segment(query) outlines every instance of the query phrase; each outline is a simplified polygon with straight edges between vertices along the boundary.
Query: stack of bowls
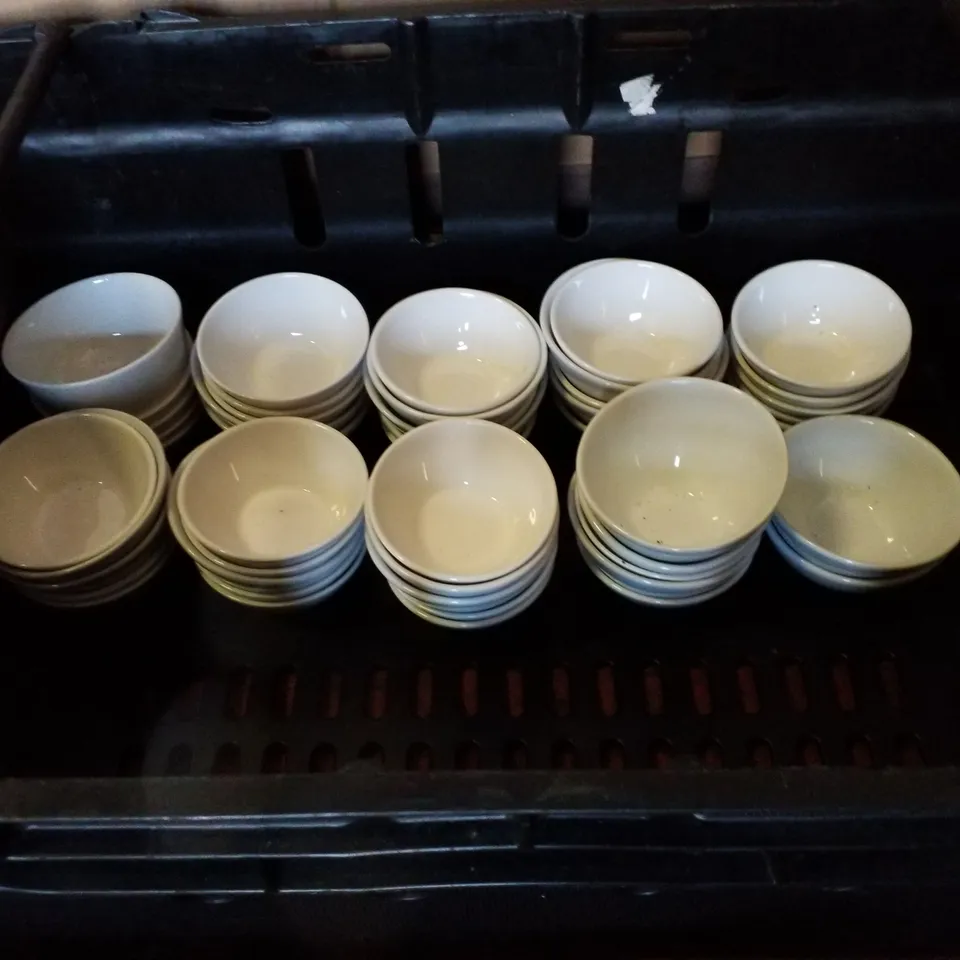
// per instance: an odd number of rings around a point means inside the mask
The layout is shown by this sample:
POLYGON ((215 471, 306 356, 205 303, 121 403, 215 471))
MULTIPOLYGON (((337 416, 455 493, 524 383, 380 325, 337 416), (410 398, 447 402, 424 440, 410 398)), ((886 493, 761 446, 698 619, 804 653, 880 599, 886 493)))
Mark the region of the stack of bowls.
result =
POLYGON ((331 427, 310 420, 294 418, 268 418, 231 428, 194 450, 175 473, 168 500, 168 519, 176 539, 196 564, 203 579, 219 594, 247 606, 278 610, 307 607, 329 597, 349 580, 364 558, 363 508, 368 476, 363 457, 349 439, 331 427))
POLYGON ((553 569, 558 543, 558 501, 555 481, 545 460, 529 442, 508 428, 483 420, 456 419, 437 422, 411 430, 389 447, 373 470, 366 509, 368 553, 399 601, 416 615, 436 625, 474 630, 503 622, 529 608, 545 589, 553 569))
POLYGON ((170 554, 163 505, 170 476, 162 447, 156 435, 144 424, 126 413, 102 409, 61 413, 29 425, 0 444, 0 575, 28 597, 51 606, 75 608, 98 606, 118 599, 141 587, 159 571, 170 554))
POLYGON ((767 532, 775 547, 794 569, 820 585, 851 592, 866 592, 912 581, 934 568, 960 541, 960 477, 952 464, 933 444, 905 427, 887 420, 856 416, 839 416, 816 419, 789 429, 785 435, 790 463, 786 489, 767 532))
POLYGON ((541 303, 540 321, 550 353, 550 380, 560 412, 581 432, 607 402, 633 386, 656 379, 690 375, 715 380, 724 378, 729 358, 720 308, 706 289, 686 274, 662 264, 624 259, 604 259, 583 264, 564 273, 550 286, 541 303))
POLYGON ((369 337, 369 324, 365 311, 355 296, 342 286, 324 277, 300 273, 283 273, 256 278, 231 290, 212 306, 200 324, 191 363, 192 378, 208 415, 222 429, 263 418, 287 416, 312 419, 350 434, 359 424, 367 410, 362 378, 362 363, 369 337))
POLYGON ((418 426, 450 417, 468 417, 494 421, 528 437, 546 388, 547 350, 537 323, 524 309, 502 297, 482 291, 447 287, 416 294, 394 305, 378 321, 371 336, 365 372, 367 392, 378 410, 388 439, 394 440, 418 426))
POLYGON ((755 553, 764 528, 781 495, 787 477, 787 456, 783 435, 773 418, 761 405, 729 385, 696 378, 681 378, 640 385, 610 402, 587 427, 579 445, 568 505, 578 545, 589 568, 610 589, 635 602, 662 607, 682 607, 704 602, 728 590, 744 576, 755 553))
POLYGON ((189 338, 184 331, 179 297, 167 283, 155 277, 134 273, 117 273, 82 280, 62 288, 41 299, 18 318, 10 328, 3 343, 2 356, 6 370, 26 387, 37 410, 45 417, 60 411, 96 407, 114 408, 137 416, 154 431, 165 447, 182 439, 199 418, 199 407, 188 370, 189 338))
POLYGON ((737 296, 731 315, 730 340, 734 361, 734 383, 764 404, 784 428, 818 416, 850 414, 881 415, 891 405, 908 364, 912 322, 904 303, 888 285, 867 272, 845 264, 813 260, 786 263, 767 270, 750 280, 737 296))

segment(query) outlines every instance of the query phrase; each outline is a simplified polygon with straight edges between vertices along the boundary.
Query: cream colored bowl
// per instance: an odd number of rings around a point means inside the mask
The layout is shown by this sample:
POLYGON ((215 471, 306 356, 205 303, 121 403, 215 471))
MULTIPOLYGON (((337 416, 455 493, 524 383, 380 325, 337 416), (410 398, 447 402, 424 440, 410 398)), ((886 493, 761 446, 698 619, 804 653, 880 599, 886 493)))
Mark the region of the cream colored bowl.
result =
POLYGON ((786 482, 787 458, 782 432, 773 417, 754 399, 724 383, 696 378, 655 381, 633 388, 604 407, 586 429, 577 450, 576 469, 580 493, 594 514, 611 532, 633 549, 657 559, 677 561, 704 559, 727 550, 763 526, 771 516, 786 482))
POLYGON ((453 583, 469 583, 495 579, 519 567, 540 549, 551 533, 558 514, 556 483, 544 458, 527 440, 505 427, 484 420, 450 419, 422 426, 402 436, 387 449, 373 470, 366 511, 367 521, 388 551, 407 567, 431 579, 453 583))
POLYGON ((0 562, 13 570, 40 571, 74 567, 117 548, 143 524, 160 481, 157 463, 149 442, 138 431, 118 419, 94 412, 78 411, 61 414, 31 424, 0 444, 0 562))
POLYGON ((578 272, 559 292, 550 308, 549 325, 559 347, 573 361, 591 374, 624 384, 633 384, 657 378, 694 374, 715 355, 724 333, 721 311, 708 291, 694 279, 670 266, 646 261, 624 260, 588 265, 578 272))
POLYGON ((209 441, 186 465, 177 489, 176 506, 188 535, 222 558, 248 566, 289 566, 327 548, 356 520, 363 508, 368 473, 362 455, 348 438, 331 428, 311 420, 279 417, 252 421, 230 429, 209 441))
POLYGON ((200 325, 196 341, 197 354, 205 376, 238 400, 264 408, 283 410, 317 404, 340 391, 345 381, 357 373, 369 340, 369 322, 361 304, 346 288, 324 277, 300 273, 282 273, 257 278, 232 289, 210 308, 200 325))
POLYGON ((744 357, 764 378, 785 389, 815 396, 839 396, 875 384, 887 377, 905 359, 911 343, 912 326, 907 308, 895 292, 878 278, 856 267, 830 261, 808 260, 782 264, 757 275, 739 292, 731 312, 731 336, 744 357))
POLYGON ((542 342, 539 330, 526 314, 508 299, 482 291, 459 288, 442 288, 416 294, 391 307, 378 321, 371 336, 367 363, 391 395, 418 412, 442 416, 468 416, 484 413, 511 401, 536 378, 541 359, 542 342))
POLYGON ((789 475, 776 517, 814 561, 841 574, 867 576, 910 569, 939 560, 960 542, 960 476, 947 458, 930 442, 900 424, 876 418, 847 416, 818 418, 788 429, 789 475))

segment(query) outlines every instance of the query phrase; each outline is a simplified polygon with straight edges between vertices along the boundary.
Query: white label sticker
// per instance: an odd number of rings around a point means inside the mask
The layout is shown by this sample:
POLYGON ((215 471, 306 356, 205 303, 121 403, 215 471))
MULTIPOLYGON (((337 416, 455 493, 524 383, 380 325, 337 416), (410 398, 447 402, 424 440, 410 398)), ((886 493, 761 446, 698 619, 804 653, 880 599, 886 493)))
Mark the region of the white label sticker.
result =
POLYGON ((650 74, 626 81, 620 85, 620 93, 623 100, 628 106, 630 114, 638 117, 656 114, 654 103, 661 89, 661 85, 654 82, 654 76, 650 74))

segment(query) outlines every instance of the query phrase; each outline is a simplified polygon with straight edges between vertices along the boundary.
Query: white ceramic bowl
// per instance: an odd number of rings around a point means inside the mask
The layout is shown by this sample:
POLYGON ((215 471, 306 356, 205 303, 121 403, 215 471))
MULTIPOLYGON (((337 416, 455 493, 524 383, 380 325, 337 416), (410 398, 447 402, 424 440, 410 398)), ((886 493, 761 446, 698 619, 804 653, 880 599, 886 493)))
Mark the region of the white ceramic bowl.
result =
POLYGON ((362 510, 367 484, 367 471, 362 455, 348 438, 330 427, 309 420, 277 417, 253 421, 225 431, 204 445, 186 465, 177 489, 176 506, 188 536, 224 559, 251 567, 289 566, 329 547, 356 519, 362 510))
POLYGON ((114 407, 136 413, 148 408, 168 393, 181 376, 186 364, 187 348, 183 330, 180 300, 173 288, 159 278, 137 273, 114 273, 75 282, 44 297, 20 316, 9 329, 3 343, 2 356, 4 367, 45 405, 60 410, 87 407, 114 407))
POLYGON ((368 363, 388 392, 417 411, 434 415, 463 416, 484 413, 511 401, 536 378, 541 359, 542 342, 539 330, 526 314, 510 301, 487 292, 458 288, 442 288, 417 294, 395 304, 380 318, 371 335, 368 363))
POLYGON ((263 408, 283 410, 320 403, 342 390, 344 382, 356 376, 369 340, 369 323, 363 307, 350 291, 325 277, 300 273, 283 273, 256 278, 230 290, 211 307, 201 322, 196 341, 197 356, 205 376, 238 400, 263 408))
MULTIPOLYGON (((547 356, 545 348, 536 375, 520 393, 504 403, 476 415, 476 417, 499 423, 513 428, 539 406, 546 390, 545 375, 547 356)), ((367 393, 380 411, 397 423, 401 423, 408 428, 449 418, 444 415, 422 412, 410 406, 391 393, 370 363, 368 363, 364 374, 367 393)))
POLYGON ((818 585, 845 592, 858 593, 865 593, 913 582, 926 574, 935 567, 937 563, 925 565, 898 574, 876 577, 859 577, 841 574, 817 564, 801 554, 791 546, 775 524, 771 523, 767 528, 768 537, 779 554, 796 571, 818 585))
POLYGON ((17 572, 75 569, 114 550, 135 533, 145 521, 160 482, 159 468, 150 445, 141 433, 116 418, 93 412, 76 410, 32 423, 0 444, 0 563, 17 572))
POLYGON ((763 526, 772 514, 787 479, 787 457, 782 432, 771 414, 752 398, 727 384, 696 378, 654 381, 634 388, 607 404, 587 427, 577 450, 576 471, 581 496, 601 523, 632 549, 657 559, 677 561, 706 559, 730 548, 763 526))
POLYGON ((402 436, 386 450, 372 472, 366 511, 367 521, 387 550, 405 566, 431 579, 453 583, 467 583, 491 580, 518 568, 541 548, 554 528, 558 513, 556 483, 544 458, 528 441, 506 427, 483 420, 449 419, 422 426, 402 436))
POLYGON ((523 564, 505 575, 485 581, 466 583, 452 583, 437 581, 423 576, 400 563, 379 540, 375 532, 368 526, 366 530, 367 550, 379 571, 394 585, 414 593, 422 600, 429 596, 435 603, 472 604, 481 606, 493 599, 507 597, 531 583, 543 568, 556 554, 558 542, 559 516, 558 521, 540 549, 523 564))
POLYGON ((620 261, 590 265, 579 272, 562 288, 550 307, 549 324, 558 345, 574 362, 592 374, 627 385, 659 378, 694 374, 715 355, 723 335, 722 313, 712 296, 699 282, 670 266, 644 261, 620 261))
POLYGON ((630 549, 609 533, 590 512, 589 507, 578 497, 575 475, 568 491, 568 512, 577 537, 589 542, 594 551, 608 563, 644 577, 662 580, 677 581, 697 580, 716 576, 738 565, 745 555, 756 550, 762 536, 762 531, 758 531, 736 546, 714 557, 700 562, 674 563, 656 560, 630 549))
POLYGON ((748 362, 766 379, 793 392, 822 396, 843 395, 878 382, 889 375, 905 359, 911 342, 911 320, 904 303, 891 288, 876 277, 851 265, 812 260, 787 263, 772 268, 751 279, 736 297, 731 316, 731 336, 748 362))
POLYGON ((939 560, 960 543, 960 476, 947 458, 930 442, 905 427, 887 420, 864 417, 823 417, 792 427, 785 436, 789 457, 789 476, 777 513, 777 521, 803 543, 816 562, 847 575, 860 576, 906 570, 939 560))
POLYGON ((612 577, 605 571, 592 563, 588 555, 583 555, 586 563, 598 580, 614 592, 635 603, 661 608, 682 608, 698 605, 716 598, 732 589, 746 574, 750 568, 750 563, 745 564, 738 570, 734 572, 730 579, 708 591, 690 596, 670 597, 654 597, 634 589, 612 577))

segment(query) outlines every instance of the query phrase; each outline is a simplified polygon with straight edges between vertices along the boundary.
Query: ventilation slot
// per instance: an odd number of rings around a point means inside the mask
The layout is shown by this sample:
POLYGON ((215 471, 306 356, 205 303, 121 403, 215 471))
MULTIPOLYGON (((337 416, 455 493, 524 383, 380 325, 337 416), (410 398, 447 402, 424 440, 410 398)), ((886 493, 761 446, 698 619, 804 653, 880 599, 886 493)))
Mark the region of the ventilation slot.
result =
POLYGON ((576 752, 572 743, 568 740, 562 740, 555 744, 552 751, 552 766, 557 769, 569 770, 576 768, 576 752))
POLYGON ((260 106, 246 107, 228 105, 215 107, 210 110, 209 117, 215 123, 238 125, 249 125, 270 123, 273 119, 273 114, 268 108, 260 106))
POLYGON ((607 740, 602 743, 600 747, 600 765, 602 769, 618 770, 622 770, 626 767, 625 752, 621 742, 614 740, 607 740))
POLYGON ((708 674, 705 666, 697 666, 690 670, 692 697, 696 712, 701 715, 708 715, 712 713, 712 698, 708 674))
POLYGON ((337 757, 335 748, 330 743, 322 743, 317 745, 311 753, 308 768, 310 773, 328 773, 336 770, 337 762, 337 757))
POLYGON ((505 745, 503 755, 503 766, 505 769, 516 770, 526 769, 529 764, 528 750, 526 744, 521 741, 510 741, 505 745))
POLYGON ((720 744, 716 739, 711 739, 704 742, 701 746, 698 752, 701 762, 706 769, 720 769, 723 764, 723 758, 722 749, 720 744))
POLYGON ((618 705, 614 671, 612 665, 607 664, 599 667, 597 671, 597 687, 598 699, 601 713, 607 717, 612 717, 617 713, 618 705))
POLYGON ((241 754, 239 746, 235 743, 224 743, 218 749, 213 762, 212 773, 216 775, 239 775, 241 771, 241 754))
POLYGON ((747 748, 748 759, 751 766, 758 768, 767 769, 772 767, 774 758, 772 748, 769 742, 765 740, 755 740, 748 743, 747 748))
POLYGON ((885 699, 889 707, 895 710, 900 710, 902 699, 902 694, 900 678, 896 661, 891 656, 880 663, 879 667, 880 679, 885 699))
POLYGON ((760 707, 754 668, 749 664, 743 664, 737 670, 737 683, 742 709, 746 714, 755 714, 759 712, 760 707))
POLYGON ((358 754, 359 759, 382 767, 385 763, 385 754, 381 745, 375 742, 367 742, 360 750, 358 754))
POLYGON ((469 741, 460 744, 457 748, 454 761, 456 769, 465 770, 474 770, 479 768, 480 764, 480 754, 479 745, 475 742, 469 741))
POLYGON ((524 714, 524 698, 523 677, 520 669, 508 669, 506 675, 506 691, 509 716, 517 718, 524 714))
POLYGON ((406 768, 411 771, 427 772, 433 767, 432 750, 426 743, 414 743, 408 750, 406 760, 406 768))
POLYGON ((366 707, 367 716, 371 719, 378 720, 385 715, 387 704, 387 671, 383 669, 378 669, 373 671, 369 678, 367 690, 366 707))
POLYGON ((285 667, 278 672, 275 683, 274 694, 274 713, 280 719, 287 720, 291 718, 293 714, 297 683, 297 676, 292 667, 285 667))
POLYGON ((312 149, 305 147, 283 151, 280 155, 294 237, 302 245, 309 248, 321 247, 326 238, 315 158, 312 149))
POLYGON ((856 709, 855 696, 847 660, 843 658, 833 665, 832 674, 833 684, 838 706, 844 712, 852 712, 856 709))
POLYGON ((856 737, 851 741, 849 750, 851 763, 856 767, 866 769, 873 767, 874 764, 873 753, 869 740, 865 737, 856 737))
POLYGON ((337 671, 331 671, 326 676, 322 685, 319 707, 320 716, 325 719, 334 719, 339 716, 342 691, 342 674, 337 671))
POLYGON ((248 714, 250 707, 250 700, 253 678, 252 673, 248 670, 240 670, 235 672, 228 682, 225 706, 225 714, 228 719, 239 720, 244 719, 248 714))
POLYGON ((686 52, 693 40, 693 34, 687 29, 663 29, 661 30, 622 30, 614 32, 607 44, 607 50, 614 53, 622 53, 642 51, 677 52, 686 52))
POLYGON ((391 49, 388 44, 380 42, 364 43, 319 45, 312 48, 306 53, 306 57, 309 62, 320 65, 346 65, 373 62, 381 62, 391 59, 391 49))
POLYGON ((808 707, 808 701, 805 683, 801 667, 798 661, 794 660, 786 663, 784 669, 784 678, 788 702, 792 710, 798 713, 804 713, 808 707))
POLYGON ((915 768, 926 766, 926 762, 918 737, 913 734, 908 734, 898 738, 896 744, 896 753, 897 761, 901 766, 915 768))
POLYGON ((824 762, 821 746, 819 741, 813 737, 802 738, 798 746, 798 759, 800 764, 806 766, 822 766, 824 762))
POLYGON ((663 689, 659 665, 651 665, 644 669, 643 681, 646 710, 650 716, 658 716, 663 713, 664 707, 663 689))
POLYGON ((476 668, 471 667, 465 669, 462 674, 461 681, 461 696, 463 708, 466 715, 471 717, 476 715, 478 710, 478 676, 476 668))
POLYGON ((556 224, 557 231, 560 236, 573 240, 584 236, 588 230, 592 192, 592 180, 594 137, 585 135, 568 135, 561 138, 559 166, 558 201, 556 224))
POLYGON ((286 773, 288 752, 285 744, 278 742, 274 742, 267 746, 262 757, 261 772, 265 774, 270 774, 277 775, 286 773))
POLYGON ((570 682, 568 669, 564 666, 553 667, 552 676, 552 689, 554 708, 558 716, 565 717, 569 715, 571 707, 570 700, 570 682))
POLYGON ((426 719, 432 711, 433 695, 433 674, 431 669, 426 667, 420 669, 417 673, 415 689, 414 714, 418 719, 426 719))
POLYGON ((722 146, 722 131, 692 131, 687 135, 683 165, 678 210, 678 229, 686 234, 698 234, 707 229, 711 219, 711 202, 716 174, 722 146))
POLYGON ((413 235, 415 240, 424 245, 435 245, 443 240, 442 186, 439 147, 437 141, 420 141, 406 147, 405 153, 413 235))
POLYGON ((665 740, 656 740, 650 746, 648 753, 649 766, 655 769, 665 770, 670 766, 673 756, 673 749, 670 743, 665 740))

